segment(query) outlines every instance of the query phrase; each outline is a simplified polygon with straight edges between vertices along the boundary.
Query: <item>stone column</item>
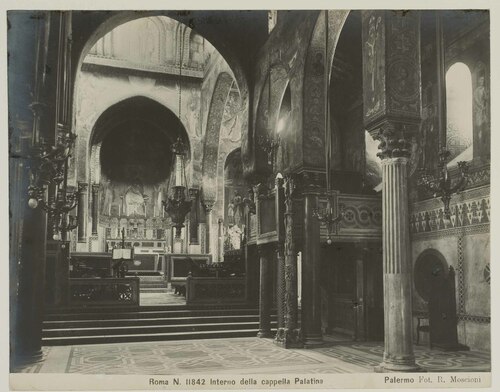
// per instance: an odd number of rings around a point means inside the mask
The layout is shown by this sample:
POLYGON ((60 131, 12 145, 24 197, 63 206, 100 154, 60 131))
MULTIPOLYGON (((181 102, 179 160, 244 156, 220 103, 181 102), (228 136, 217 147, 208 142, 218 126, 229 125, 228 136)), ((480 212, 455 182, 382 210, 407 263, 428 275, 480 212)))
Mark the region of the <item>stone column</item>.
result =
POLYGON ((388 11, 367 11, 362 14, 363 41, 367 43, 364 47, 363 58, 364 123, 373 138, 381 142, 379 146, 381 150, 378 155, 382 160, 383 247, 385 348, 383 361, 375 370, 385 372, 403 372, 418 371, 413 352, 411 256, 410 250, 408 203, 408 173, 412 152, 415 152, 415 139, 420 123, 421 100, 420 81, 420 15, 417 10, 403 13, 388 11))
POLYGON ((277 332, 275 338, 275 342, 280 344, 283 342, 285 329, 285 321, 286 303, 285 297, 286 293, 285 280, 285 259, 283 249, 283 244, 278 242, 276 247, 277 267, 277 285, 276 289, 277 301, 277 332))
POLYGON ((189 191, 190 197, 193 201, 191 210, 189 216, 189 245, 199 245, 199 189, 195 188, 191 188, 189 191))
POLYGON ((253 189, 251 186, 248 191, 247 200, 245 208, 245 237, 244 246, 245 268, 246 294, 246 298, 248 302, 253 303, 257 302, 256 290, 252 290, 257 287, 255 281, 256 281, 255 276, 257 268, 257 263, 255 255, 255 246, 250 247, 248 243, 250 236, 250 227, 251 215, 255 215, 255 205, 253 189))
POLYGON ((87 238, 88 205, 88 192, 87 194, 88 187, 88 183, 78 182, 79 193, 79 197, 77 209, 78 209, 78 229, 77 227, 78 235, 78 242, 86 242, 87 238))
POLYGON ((294 223, 293 196, 295 188, 295 182, 292 176, 287 176, 284 181, 285 199, 285 293, 285 317, 284 315, 285 327, 283 345, 285 348, 298 347, 303 347, 300 337, 300 332, 298 328, 298 301, 297 297, 298 293, 297 286, 297 255, 295 249, 293 227, 294 223))
POLYGON ((11 322, 10 359, 13 366, 42 359, 41 343, 44 308, 44 293, 46 261, 47 213, 42 209, 42 204, 47 202, 47 179, 54 175, 45 170, 50 165, 32 160, 33 147, 37 147, 42 141, 52 146, 56 140, 56 130, 57 118, 55 109, 59 101, 56 93, 58 84, 62 83, 60 70, 62 58, 60 41, 63 45, 67 37, 61 35, 62 28, 61 13, 57 11, 39 11, 24 15, 8 15, 12 25, 9 31, 9 46, 13 48, 9 61, 9 91, 16 95, 9 108, 9 128, 12 132, 9 136, 12 143, 12 153, 9 159, 9 168, 16 184, 9 189, 11 206, 10 233, 10 268, 11 322), (29 186, 33 186, 38 192, 29 194, 29 186), (29 115, 29 107, 34 112, 29 115))
POLYGON ((303 239, 304 243, 303 249, 302 272, 302 330, 304 347, 313 347, 323 344, 321 325, 321 302, 320 279, 321 272, 320 245, 320 228, 318 219, 314 216, 314 212, 318 210, 320 188, 314 185, 311 178, 306 173, 304 177, 304 229, 303 239))
POLYGON ((284 216, 284 199, 283 178, 280 176, 275 179, 275 202, 277 237, 276 250, 277 267, 276 274, 276 296, 277 318, 277 332, 275 338, 275 343, 282 344, 284 336, 286 304, 285 295, 286 291, 285 274, 284 238, 285 233, 284 216))
POLYGON ((92 187, 92 218, 91 216, 92 222, 92 235, 97 235, 98 233, 98 218, 99 196, 99 184, 93 184, 92 187))
POLYGON ((382 159, 383 177, 383 239, 384 303, 385 348, 383 362, 377 370, 382 371, 415 371, 420 370, 416 364, 413 349, 412 301, 412 286, 411 271, 412 265, 410 249, 408 205, 408 180, 407 176, 408 156, 392 156, 382 159))
POLYGON ((42 334, 42 326, 44 310, 44 297, 46 241, 45 233, 47 222, 47 215, 41 208, 27 209, 24 218, 24 225, 22 234, 23 244, 20 254, 18 277, 18 297, 17 308, 18 320, 16 328, 17 342, 17 356, 18 362, 38 360, 42 358, 41 344, 42 334))
POLYGON ((259 292, 260 290, 259 309, 259 331, 256 337, 263 338, 268 338, 272 337, 270 323, 271 319, 272 293, 272 268, 271 264, 272 260, 270 256, 269 251, 264 245, 259 245, 258 249, 260 260, 260 285, 259 292))
POLYGON ((208 201, 204 200, 204 205, 206 213, 206 231, 205 229, 206 235, 206 253, 211 254, 212 256, 212 262, 216 261, 215 247, 213 242, 214 236, 216 239, 216 233, 213 233, 213 207, 216 201, 208 201))

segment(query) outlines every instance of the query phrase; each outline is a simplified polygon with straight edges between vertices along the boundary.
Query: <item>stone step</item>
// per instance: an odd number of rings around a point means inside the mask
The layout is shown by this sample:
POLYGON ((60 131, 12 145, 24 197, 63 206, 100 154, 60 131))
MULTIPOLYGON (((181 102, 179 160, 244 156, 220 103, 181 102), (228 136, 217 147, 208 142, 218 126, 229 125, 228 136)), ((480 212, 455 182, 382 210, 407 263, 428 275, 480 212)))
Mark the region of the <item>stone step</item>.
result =
POLYGON ((151 283, 145 284, 141 283, 140 286, 140 288, 168 288, 168 286, 166 284, 162 283, 151 283))
POLYGON ((167 325, 148 325, 147 327, 141 326, 117 326, 113 327, 69 328, 43 329, 42 338, 65 337, 109 336, 140 334, 178 333, 202 331, 209 331, 216 330, 220 331, 225 330, 258 329, 260 324, 257 320, 252 322, 239 322, 229 323, 225 322, 205 323, 189 324, 167 325))
MULTIPOLYGON (((42 338, 42 345, 48 346, 63 345, 97 344, 110 343, 130 342, 153 341, 165 341, 180 340, 201 339, 224 338, 252 337, 257 336, 258 328, 250 328, 252 329, 232 330, 223 330, 201 331, 177 333, 159 333, 129 334, 109 336, 105 335, 77 337, 64 337, 42 338)), ((271 331, 276 332, 275 329, 271 331)))
MULTIPOLYGON (((43 326, 44 330, 49 330, 71 328, 113 327, 126 326, 138 326, 161 325, 176 325, 197 324, 223 322, 229 323, 246 322, 255 322, 259 321, 259 315, 237 315, 235 316, 208 316, 153 318, 131 319, 122 319, 100 320, 102 319, 88 320, 58 321, 44 321, 43 326)), ((271 319, 274 320, 275 316, 271 319)))
POLYGON ((173 305, 169 306, 149 306, 130 309, 122 308, 87 308, 60 310, 57 312, 48 313, 45 318, 46 321, 62 321, 85 320, 133 319, 158 318, 183 317, 220 316, 251 315, 258 315, 258 309, 241 305, 233 305, 229 308, 225 307, 213 307, 207 306, 200 308, 189 308, 185 305, 173 305))

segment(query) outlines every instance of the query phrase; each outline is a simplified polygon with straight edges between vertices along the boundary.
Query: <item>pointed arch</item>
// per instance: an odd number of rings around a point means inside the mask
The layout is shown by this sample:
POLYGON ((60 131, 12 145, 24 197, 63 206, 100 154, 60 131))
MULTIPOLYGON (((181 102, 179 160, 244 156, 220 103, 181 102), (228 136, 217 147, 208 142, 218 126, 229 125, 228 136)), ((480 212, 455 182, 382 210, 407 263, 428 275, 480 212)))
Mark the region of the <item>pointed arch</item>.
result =
POLYGON ((204 200, 215 201, 217 193, 217 176, 218 156, 220 135, 220 131, 226 102, 233 80, 232 76, 226 72, 222 72, 218 77, 215 85, 210 104, 206 127, 204 149, 202 165, 203 191, 204 200))

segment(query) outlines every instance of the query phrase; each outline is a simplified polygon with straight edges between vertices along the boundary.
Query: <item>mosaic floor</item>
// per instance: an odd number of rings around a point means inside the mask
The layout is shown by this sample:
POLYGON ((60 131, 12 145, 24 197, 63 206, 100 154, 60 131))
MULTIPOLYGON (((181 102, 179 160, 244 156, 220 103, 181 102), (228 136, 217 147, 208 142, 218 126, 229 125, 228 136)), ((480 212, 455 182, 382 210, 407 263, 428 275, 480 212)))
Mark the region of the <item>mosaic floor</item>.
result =
MULTIPOLYGON (((269 339, 247 338, 214 339, 167 342, 68 346, 45 348, 45 362, 16 370, 20 372, 39 373, 118 374, 181 374, 189 373, 220 374, 229 373, 233 374, 306 373, 364 373, 373 372, 373 367, 381 362, 383 351, 382 343, 364 342, 331 342, 320 348, 286 350, 277 346, 269 339)), ((447 352, 420 347, 415 347, 417 363, 426 370, 432 372, 475 371, 490 371, 490 354, 471 351, 447 352)))

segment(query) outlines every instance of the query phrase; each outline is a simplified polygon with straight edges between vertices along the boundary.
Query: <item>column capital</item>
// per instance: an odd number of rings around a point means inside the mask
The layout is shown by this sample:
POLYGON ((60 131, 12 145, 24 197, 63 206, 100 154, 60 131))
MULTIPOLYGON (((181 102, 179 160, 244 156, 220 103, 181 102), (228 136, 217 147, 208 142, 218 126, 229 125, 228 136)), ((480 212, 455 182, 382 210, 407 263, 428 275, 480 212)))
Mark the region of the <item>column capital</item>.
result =
POLYGON ((193 198, 197 197, 199 195, 200 191, 198 188, 189 188, 188 193, 189 191, 189 196, 193 198))
POLYGON ((88 183, 82 182, 78 182, 78 190, 81 192, 83 192, 87 190, 88 188, 88 183))
POLYGON ((389 122, 385 122, 370 131, 370 135, 376 140, 381 141, 378 147, 381 151, 377 153, 378 157, 383 160, 390 158, 410 158, 412 154, 414 140, 417 126, 414 124, 404 124, 389 122))
POLYGON ((100 184, 98 183, 93 183, 91 188, 93 193, 97 193, 98 192, 100 188, 100 184))
POLYGON ((287 178, 288 186, 293 186, 293 191, 297 188, 304 194, 321 194, 325 187, 325 173, 318 171, 304 171, 297 174, 291 175, 287 178))
POLYGON ((214 206, 216 201, 214 200, 203 200, 203 205, 205 209, 206 212, 209 213, 211 212, 214 206))

